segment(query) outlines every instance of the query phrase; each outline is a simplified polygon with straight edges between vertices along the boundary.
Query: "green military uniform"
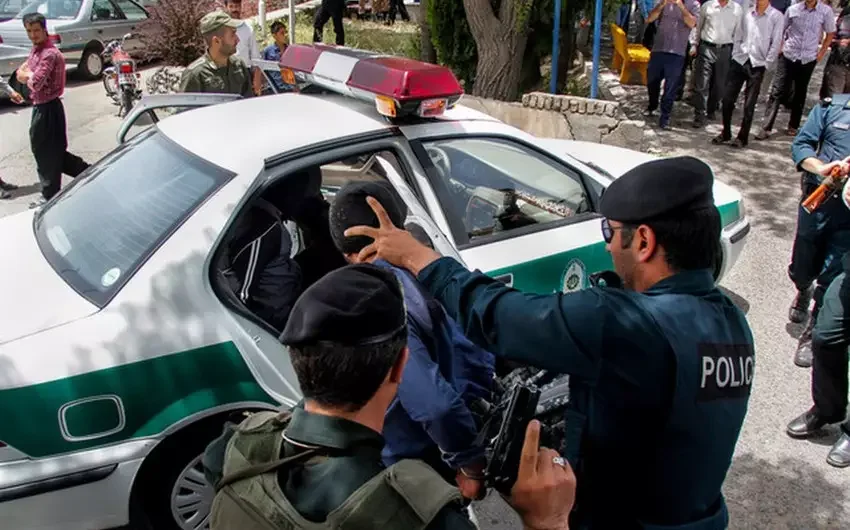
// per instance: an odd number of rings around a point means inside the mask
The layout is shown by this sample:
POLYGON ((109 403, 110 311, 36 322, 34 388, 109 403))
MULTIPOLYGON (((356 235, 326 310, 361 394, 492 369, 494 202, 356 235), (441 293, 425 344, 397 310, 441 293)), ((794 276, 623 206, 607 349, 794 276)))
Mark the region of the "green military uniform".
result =
MULTIPOLYGON (((244 61, 234 55, 230 56, 226 65, 218 66, 208 52, 188 66, 183 73, 180 84, 180 92, 205 93, 225 93, 238 94, 246 98, 254 96, 251 71, 244 61)), ((205 36, 226 26, 236 29, 242 22, 235 20, 222 11, 214 11, 201 18, 199 25, 199 32, 205 36)))
POLYGON ((254 96, 251 80, 252 79, 250 70, 240 58, 233 56, 229 57, 227 65, 220 67, 214 62, 207 52, 190 65, 183 73, 180 84, 180 92, 205 93, 229 93, 241 95, 246 98, 254 96))
MULTIPOLYGON (((319 447, 319 457, 297 460, 290 465, 284 466, 277 471, 277 482, 286 500, 299 515, 308 521, 318 523, 328 520, 329 515, 343 505, 356 491, 385 470, 381 456, 384 439, 380 434, 358 423, 341 418, 309 413, 299 406, 292 409, 292 416, 284 432, 280 457, 284 458, 304 451, 305 447, 319 447)), ((218 483, 226 472, 225 455, 234 433, 234 426, 230 424, 223 435, 209 446, 204 457, 204 466, 210 483, 218 483)), ((452 502, 441 509, 425 528, 429 530, 474 530, 476 526, 462 513, 460 503, 452 502)), ((390 520, 388 528, 395 528, 398 521, 390 520)), ((222 511, 214 506, 213 529, 217 512, 222 511)), ((438 482, 444 479, 433 473, 438 482)), ((408 523, 405 528, 413 527, 408 523)))

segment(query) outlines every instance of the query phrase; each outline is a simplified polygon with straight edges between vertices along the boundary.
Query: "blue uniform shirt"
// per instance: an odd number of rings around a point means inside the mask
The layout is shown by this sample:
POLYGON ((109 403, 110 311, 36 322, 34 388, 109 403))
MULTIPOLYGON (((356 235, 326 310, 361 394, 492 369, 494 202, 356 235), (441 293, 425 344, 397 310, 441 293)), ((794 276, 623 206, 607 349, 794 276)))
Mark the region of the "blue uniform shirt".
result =
POLYGON ((410 273, 392 266, 379 259, 374 265, 391 269, 402 283, 405 303, 408 313, 408 343, 409 355, 396 398, 388 409, 383 432, 386 442, 383 452, 383 460, 388 466, 404 458, 421 458, 437 445, 446 464, 454 469, 483 460, 484 448, 474 444, 478 434, 476 423, 465 398, 476 396, 481 388, 489 386, 487 380, 492 380, 494 360, 490 354, 473 346, 474 351, 467 355, 453 355, 453 350, 439 347, 438 334, 444 332, 451 321, 440 323, 434 322, 422 289, 410 273))
MULTIPOLYGON (((282 52, 275 42, 265 48, 262 53, 263 60, 279 62, 281 58, 282 52)), ((290 92, 295 88, 291 85, 287 84, 283 82, 280 72, 270 72, 269 76, 272 81, 279 92, 290 92)))
MULTIPOLYGON (((792 158, 798 169, 801 170, 801 164, 806 158, 815 157, 824 162, 829 162, 843 159, 850 155, 850 94, 842 94, 833 96, 831 103, 827 105, 820 103, 811 110, 804 125, 793 140, 791 150, 792 158)), ((806 179, 813 184, 819 184, 823 177, 806 172, 806 179)))
POLYGON ((591 288, 568 294, 541 295, 520 293, 478 272, 470 272, 451 258, 441 258, 421 271, 418 279, 457 321, 469 339, 497 355, 556 372, 570 374, 570 403, 566 419, 566 455, 575 466, 579 485, 573 527, 627 530, 665 524, 664 529, 725 530, 729 516, 721 490, 746 412, 754 367, 753 338, 742 312, 716 287, 710 270, 681 272, 660 282, 644 293, 612 288, 591 288))

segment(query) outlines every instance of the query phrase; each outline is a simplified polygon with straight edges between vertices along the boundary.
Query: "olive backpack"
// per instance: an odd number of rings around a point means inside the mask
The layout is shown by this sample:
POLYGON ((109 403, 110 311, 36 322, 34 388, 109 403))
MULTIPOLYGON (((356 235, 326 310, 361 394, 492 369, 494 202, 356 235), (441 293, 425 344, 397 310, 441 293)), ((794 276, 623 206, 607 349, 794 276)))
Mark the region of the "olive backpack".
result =
POLYGON ((323 457, 320 449, 309 449, 291 456, 280 458, 284 441, 283 432, 290 420, 290 414, 265 411, 252 414, 236 427, 225 451, 223 477, 216 485, 216 492, 211 511, 211 530, 327 530, 331 529, 352 530, 379 528, 384 529, 423 530, 445 505, 462 500, 458 489, 449 484, 429 466, 419 460, 403 460, 382 471, 355 491, 344 503, 328 514, 326 521, 319 523, 308 521, 298 513, 285 496, 278 482, 277 471, 288 466, 323 457))

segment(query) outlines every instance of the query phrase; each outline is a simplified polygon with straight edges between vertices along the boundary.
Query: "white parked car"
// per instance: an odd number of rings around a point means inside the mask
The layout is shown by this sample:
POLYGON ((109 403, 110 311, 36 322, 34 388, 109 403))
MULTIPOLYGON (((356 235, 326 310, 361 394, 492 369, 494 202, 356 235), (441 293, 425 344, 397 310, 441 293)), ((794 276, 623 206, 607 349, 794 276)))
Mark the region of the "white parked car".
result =
MULTIPOLYGON (((223 279, 220 262, 239 214, 295 172, 320 167, 327 198, 350 179, 387 180, 409 206, 408 222, 421 226, 439 251, 525 291, 551 293, 585 288, 590 273, 612 267, 600 231, 599 198, 612 179, 650 156, 616 147, 534 137, 456 103, 462 92, 452 73, 441 67, 319 45, 290 46, 282 61, 284 78, 295 77, 304 91, 243 100, 234 96, 186 94, 146 97, 132 111, 118 135, 122 143, 41 209, 0 219, 0 276, 5 279, 0 316, 0 519, 6 529, 88 530, 122 525, 145 516, 156 530, 205 528, 212 492, 203 479, 199 456, 230 413, 295 404, 301 395, 286 350, 277 340, 279 332, 251 312, 223 279), (519 227, 499 217, 505 206, 524 219, 519 227), (190 108, 161 120, 163 108, 190 108), (137 127, 144 115, 153 126, 137 127)), ((717 181, 714 196, 723 221, 723 257, 717 271, 719 278, 734 265, 750 227, 738 192, 717 181)), ((295 227, 293 254, 303 250, 295 227)))

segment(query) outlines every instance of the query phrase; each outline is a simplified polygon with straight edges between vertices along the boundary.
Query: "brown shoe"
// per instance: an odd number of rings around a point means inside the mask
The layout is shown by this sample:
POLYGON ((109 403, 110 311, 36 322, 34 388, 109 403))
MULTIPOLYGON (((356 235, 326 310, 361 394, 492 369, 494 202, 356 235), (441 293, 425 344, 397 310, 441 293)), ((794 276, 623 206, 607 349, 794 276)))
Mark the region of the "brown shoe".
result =
POLYGON ((798 132, 799 131, 795 128, 790 128, 786 129, 785 134, 789 136, 796 136, 798 132))

